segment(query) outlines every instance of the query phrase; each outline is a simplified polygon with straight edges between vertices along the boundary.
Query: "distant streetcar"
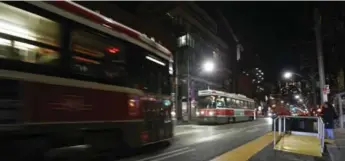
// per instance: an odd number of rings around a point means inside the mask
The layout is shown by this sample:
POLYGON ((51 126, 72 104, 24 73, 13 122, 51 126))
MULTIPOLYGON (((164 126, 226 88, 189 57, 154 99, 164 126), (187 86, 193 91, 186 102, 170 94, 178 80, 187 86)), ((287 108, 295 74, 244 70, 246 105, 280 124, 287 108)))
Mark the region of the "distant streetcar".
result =
POLYGON ((198 122, 203 123, 227 123, 239 121, 254 120, 256 119, 255 101, 243 95, 213 90, 202 90, 198 92, 198 101, 197 110, 196 114, 198 119, 198 122))
POLYGON ((32 159, 53 149, 60 149, 64 147, 90 147, 95 151, 104 151, 108 149, 122 149, 126 147, 134 148, 171 139, 173 135, 171 116, 171 74, 172 55, 170 51, 141 33, 70 1, 57 1, 37 2, 0 2, 0 80, 1 84, 0 97, 0 148, 9 151, 9 155, 23 159, 32 159))

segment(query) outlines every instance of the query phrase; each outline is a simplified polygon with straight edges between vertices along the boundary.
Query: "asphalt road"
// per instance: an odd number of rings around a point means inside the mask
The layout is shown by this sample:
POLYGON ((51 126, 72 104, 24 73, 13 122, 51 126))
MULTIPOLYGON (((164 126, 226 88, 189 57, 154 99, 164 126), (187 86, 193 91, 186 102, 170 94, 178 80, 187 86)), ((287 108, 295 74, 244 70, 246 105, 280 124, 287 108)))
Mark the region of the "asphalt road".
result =
POLYGON ((143 151, 129 157, 120 159, 119 161, 208 161, 219 155, 231 150, 256 138, 263 135, 271 130, 271 120, 268 118, 261 118, 254 121, 235 123, 223 125, 187 125, 177 126, 175 129, 175 136, 170 145, 155 145, 141 150, 143 151))

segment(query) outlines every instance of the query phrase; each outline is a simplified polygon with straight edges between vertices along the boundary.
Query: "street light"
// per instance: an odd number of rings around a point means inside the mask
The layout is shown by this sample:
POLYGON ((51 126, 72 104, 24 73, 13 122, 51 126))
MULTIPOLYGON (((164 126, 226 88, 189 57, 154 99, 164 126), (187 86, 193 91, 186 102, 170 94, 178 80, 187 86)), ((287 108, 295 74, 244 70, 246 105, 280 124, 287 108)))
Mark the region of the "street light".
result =
MULTIPOLYGON (((187 78, 187 104, 188 116, 188 120, 191 120, 192 115, 191 114, 191 101, 190 97, 191 89, 191 82, 190 67, 189 60, 186 62, 188 62, 188 66, 187 73, 188 71, 187 78)), ((198 67, 198 70, 203 70, 201 71, 209 73, 215 70, 215 65, 213 61, 212 60, 208 60, 206 61, 202 64, 202 65, 198 67)))
POLYGON ((295 99, 299 99, 301 97, 299 95, 295 95, 295 99))
POLYGON ((285 72, 283 76, 285 79, 290 79, 292 76, 293 75, 292 72, 285 72))
POLYGON ((212 72, 214 70, 215 66, 215 64, 211 61, 206 61, 203 65, 203 70, 206 72, 212 72))

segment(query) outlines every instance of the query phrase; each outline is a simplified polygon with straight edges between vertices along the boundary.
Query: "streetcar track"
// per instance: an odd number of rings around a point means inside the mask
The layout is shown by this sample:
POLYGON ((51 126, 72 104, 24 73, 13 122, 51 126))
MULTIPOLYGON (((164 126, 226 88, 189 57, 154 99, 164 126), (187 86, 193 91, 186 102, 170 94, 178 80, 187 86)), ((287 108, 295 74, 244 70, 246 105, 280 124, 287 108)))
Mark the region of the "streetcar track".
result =
POLYGON ((192 152, 197 150, 195 149, 190 149, 188 150, 176 153, 169 155, 156 159, 152 160, 153 161, 160 161, 170 158, 181 155, 187 153, 192 152))
POLYGON ((165 160, 161 158, 165 158, 165 159, 180 155, 191 151, 195 151, 195 149, 191 149, 190 147, 183 147, 185 148, 181 148, 174 150, 162 153, 157 155, 151 156, 137 160, 134 161, 148 161, 153 160, 151 161, 156 161, 165 160))
POLYGON ((182 132, 176 133, 175 132, 174 136, 178 136, 182 135, 196 133, 204 131, 202 130, 198 130, 194 129, 196 130, 190 130, 182 132))

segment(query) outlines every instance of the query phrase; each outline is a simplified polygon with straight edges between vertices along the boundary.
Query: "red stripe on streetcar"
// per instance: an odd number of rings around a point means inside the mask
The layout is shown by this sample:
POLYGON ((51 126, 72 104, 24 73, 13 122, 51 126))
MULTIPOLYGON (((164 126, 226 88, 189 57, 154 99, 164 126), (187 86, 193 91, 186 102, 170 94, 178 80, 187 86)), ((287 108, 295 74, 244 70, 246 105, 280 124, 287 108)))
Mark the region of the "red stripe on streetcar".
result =
POLYGON ((216 109, 216 115, 231 116, 235 115, 234 114, 234 110, 230 109, 216 109))
POLYGON ((245 116, 254 116, 254 111, 246 111, 244 112, 245 116))
POLYGON ((85 18, 94 22, 102 25, 118 32, 123 33, 148 45, 168 55, 171 55, 171 52, 167 49, 159 44, 151 40, 148 41, 152 41, 152 43, 148 43, 148 42, 142 40, 141 37, 143 34, 129 27, 124 25, 104 16, 78 5, 73 2, 65 1, 56 1, 52 2, 49 2, 60 8, 74 14, 85 18))

